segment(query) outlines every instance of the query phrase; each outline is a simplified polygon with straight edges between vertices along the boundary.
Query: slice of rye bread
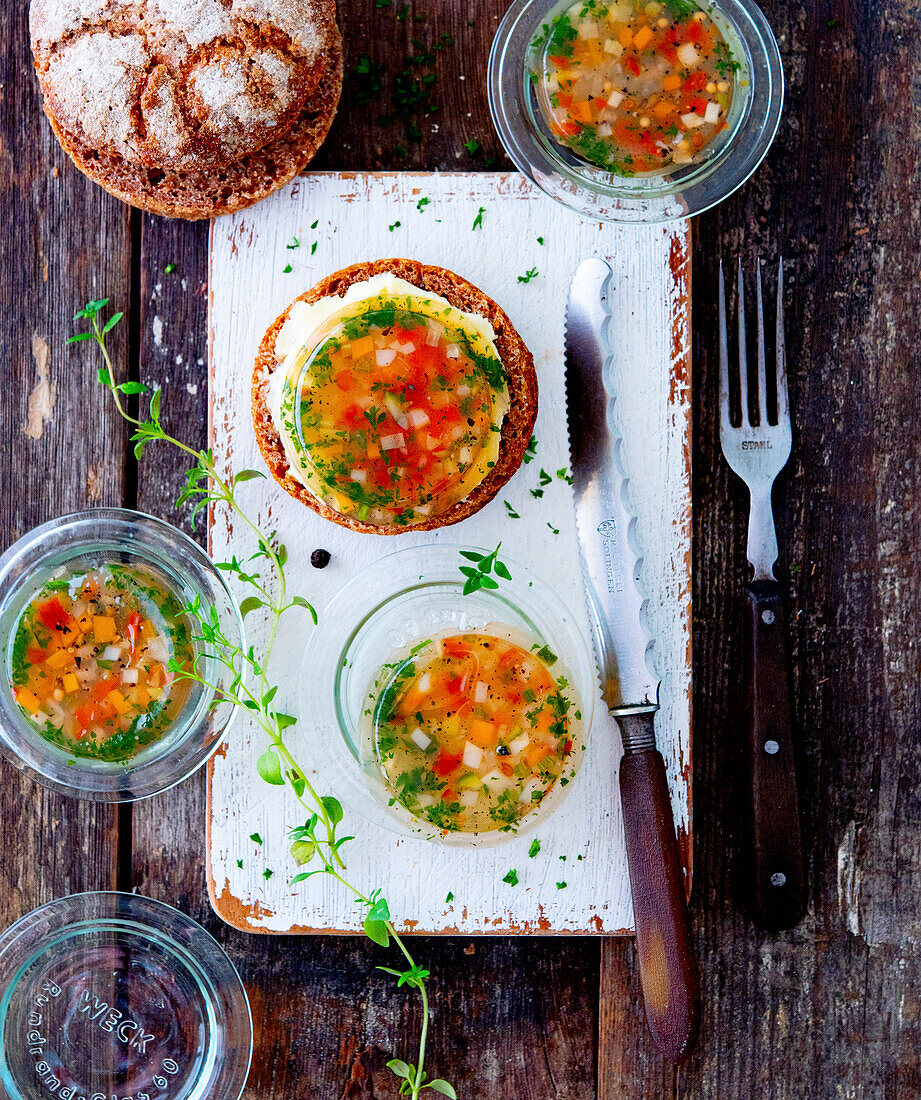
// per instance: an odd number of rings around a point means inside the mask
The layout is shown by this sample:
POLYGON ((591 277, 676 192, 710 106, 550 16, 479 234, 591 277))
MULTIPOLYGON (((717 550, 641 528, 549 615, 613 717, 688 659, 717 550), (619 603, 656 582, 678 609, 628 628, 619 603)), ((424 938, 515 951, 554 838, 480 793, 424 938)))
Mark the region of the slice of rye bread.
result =
POLYGON ((263 457, 275 480, 293 497, 325 518, 358 532, 393 535, 437 529, 460 522, 486 505, 519 469, 532 434, 538 407, 538 385, 532 355, 502 309, 472 283, 448 270, 406 259, 386 259, 354 265, 330 275, 295 300, 312 303, 329 296, 342 296, 350 286, 383 273, 391 273, 422 289, 441 295, 456 308, 482 316, 491 323, 496 334, 496 347, 506 374, 510 408, 502 425, 498 460, 485 479, 464 499, 421 523, 409 525, 376 525, 342 515, 310 493, 291 473, 285 451, 267 403, 268 379, 280 363, 275 353, 275 341, 290 312, 291 305, 270 326, 259 347, 252 380, 252 412, 257 441, 263 457))
POLYGON ((62 128, 45 103, 45 110, 55 134, 64 150, 80 171, 111 194, 133 206, 158 215, 193 220, 210 218, 236 212, 254 204, 285 185, 308 165, 325 139, 333 122, 341 93, 343 77, 343 60, 341 38, 337 29, 334 42, 325 52, 323 73, 318 87, 299 119, 286 133, 263 148, 222 169, 206 168, 197 171, 161 170, 141 167, 116 155, 99 153, 62 128))
POLYGON ((61 128, 88 148, 154 169, 191 171, 227 167, 284 134, 299 118, 319 85, 324 63, 323 50, 335 41, 335 0, 31 0, 30 29, 36 70, 48 110, 61 128))

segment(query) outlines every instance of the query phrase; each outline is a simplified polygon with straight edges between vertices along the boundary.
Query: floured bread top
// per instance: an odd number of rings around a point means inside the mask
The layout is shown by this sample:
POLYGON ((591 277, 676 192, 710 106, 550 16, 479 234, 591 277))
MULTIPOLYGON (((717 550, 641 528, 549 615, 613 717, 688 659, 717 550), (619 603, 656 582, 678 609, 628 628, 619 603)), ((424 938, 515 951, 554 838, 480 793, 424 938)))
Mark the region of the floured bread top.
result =
POLYGON ((32 0, 30 11, 32 45, 42 89, 59 124, 99 152, 113 153, 128 161, 164 170, 227 166, 288 132, 323 75, 322 54, 335 35, 335 0, 32 0))

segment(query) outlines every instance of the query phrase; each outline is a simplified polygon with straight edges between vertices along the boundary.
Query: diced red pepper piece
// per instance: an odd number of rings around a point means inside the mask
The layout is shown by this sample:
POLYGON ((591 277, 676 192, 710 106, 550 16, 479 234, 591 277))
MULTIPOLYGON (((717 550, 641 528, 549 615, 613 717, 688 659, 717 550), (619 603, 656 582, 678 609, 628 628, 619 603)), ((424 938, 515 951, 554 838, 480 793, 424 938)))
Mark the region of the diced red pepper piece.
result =
POLYGON ((37 612, 40 622, 49 629, 58 631, 67 629, 71 623, 71 617, 62 605, 57 597, 53 597, 37 606, 37 612))
POLYGON ((33 647, 26 649, 26 662, 31 665, 37 665, 43 663, 47 656, 47 650, 33 647))
POLYGON ((92 699, 98 702, 106 698, 109 693, 116 689, 118 682, 115 677, 106 677, 96 682, 91 691, 91 695, 92 699))
POLYGON ((692 93, 702 91, 705 87, 708 81, 708 77, 705 71, 698 71, 691 74, 682 84, 682 88, 685 92, 692 93))
POLYGON ((434 762, 432 767, 435 774, 440 778, 446 778, 453 774, 460 766, 462 759, 462 754, 451 754, 442 748, 434 762))
POLYGON ((639 76, 641 71, 639 62, 637 58, 631 56, 625 59, 624 63, 627 69, 635 76, 639 76))

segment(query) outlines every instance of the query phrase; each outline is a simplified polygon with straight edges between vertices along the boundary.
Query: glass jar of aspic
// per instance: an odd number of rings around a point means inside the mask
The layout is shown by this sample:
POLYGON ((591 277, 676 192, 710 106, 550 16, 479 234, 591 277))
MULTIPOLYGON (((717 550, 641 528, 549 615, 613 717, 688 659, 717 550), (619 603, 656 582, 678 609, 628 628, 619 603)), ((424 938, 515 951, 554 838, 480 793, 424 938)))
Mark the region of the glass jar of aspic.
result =
POLYGON ((382 827, 447 845, 482 846, 500 843, 545 822, 576 783, 591 720, 595 693, 592 664, 582 636, 580 617, 564 606, 550 587, 518 563, 508 562, 511 579, 465 595, 458 546, 428 546, 391 554, 354 577, 324 613, 325 630, 315 631, 306 650, 301 709, 313 717, 304 727, 322 784, 345 803, 382 827))

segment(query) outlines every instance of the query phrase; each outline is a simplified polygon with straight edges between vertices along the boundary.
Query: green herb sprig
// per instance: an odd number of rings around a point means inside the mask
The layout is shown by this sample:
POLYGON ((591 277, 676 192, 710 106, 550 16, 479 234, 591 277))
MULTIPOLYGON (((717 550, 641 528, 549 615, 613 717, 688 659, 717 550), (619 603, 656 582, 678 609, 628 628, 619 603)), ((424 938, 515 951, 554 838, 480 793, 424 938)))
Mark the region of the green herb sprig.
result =
MULTIPOLYGON (((289 787, 307 815, 305 823, 290 830, 292 857, 298 870, 291 880, 292 886, 317 874, 328 874, 350 892, 364 912, 364 932, 374 942, 387 948, 392 941, 405 959, 408 969, 377 968, 397 977, 397 985, 417 990, 422 1002, 422 1021, 415 1065, 394 1057, 387 1064, 400 1081, 399 1094, 415 1100, 427 1089, 456 1100, 455 1088, 442 1078, 429 1080, 424 1068, 430 1013, 426 983, 431 975, 416 963, 395 928, 386 900, 378 889, 366 894, 347 879, 342 850, 354 837, 337 833, 344 816, 341 804, 333 797, 318 794, 286 745, 286 731, 297 723, 295 718, 276 709, 274 702, 279 686, 270 683, 267 669, 282 618, 295 608, 307 610, 315 624, 318 618, 312 605, 301 595, 289 596, 285 568, 287 552, 274 533, 264 533, 243 509, 236 495, 239 485, 266 476, 257 470, 244 470, 229 478, 219 475, 211 449, 197 451, 165 431, 161 418, 162 390, 136 381, 118 382, 105 338, 124 316, 121 312, 102 317, 110 299, 90 300, 73 318, 89 322, 90 328, 69 338, 68 344, 92 340, 100 349, 104 364, 98 371, 98 380, 111 392, 118 414, 135 428, 131 437, 138 460, 150 442, 161 441, 180 449, 194 461, 176 505, 192 504, 192 522, 207 505, 227 507, 251 534, 257 548, 248 560, 215 563, 249 593, 239 604, 244 617, 258 610, 267 617, 267 643, 259 655, 251 645, 246 651, 226 638, 215 609, 205 612, 197 598, 182 610, 196 623, 198 652, 190 665, 171 660, 170 671, 213 690, 216 701, 227 701, 248 711, 269 742, 257 762, 258 775, 269 785, 289 787), (123 397, 150 394, 146 420, 127 412, 123 397), (212 663, 232 671, 231 685, 222 689, 208 680, 212 663)), ((267 881, 275 872, 266 867, 262 874, 267 881)), ((250 839, 260 845, 263 839, 255 832, 250 839)))
POLYGON ((501 541, 492 552, 487 554, 474 551, 460 551, 461 558, 474 564, 460 566, 460 572, 466 579, 462 594, 466 595, 481 589, 498 589, 499 583, 491 573, 504 580, 511 580, 511 575, 507 565, 498 558, 498 554, 501 547, 501 541))

